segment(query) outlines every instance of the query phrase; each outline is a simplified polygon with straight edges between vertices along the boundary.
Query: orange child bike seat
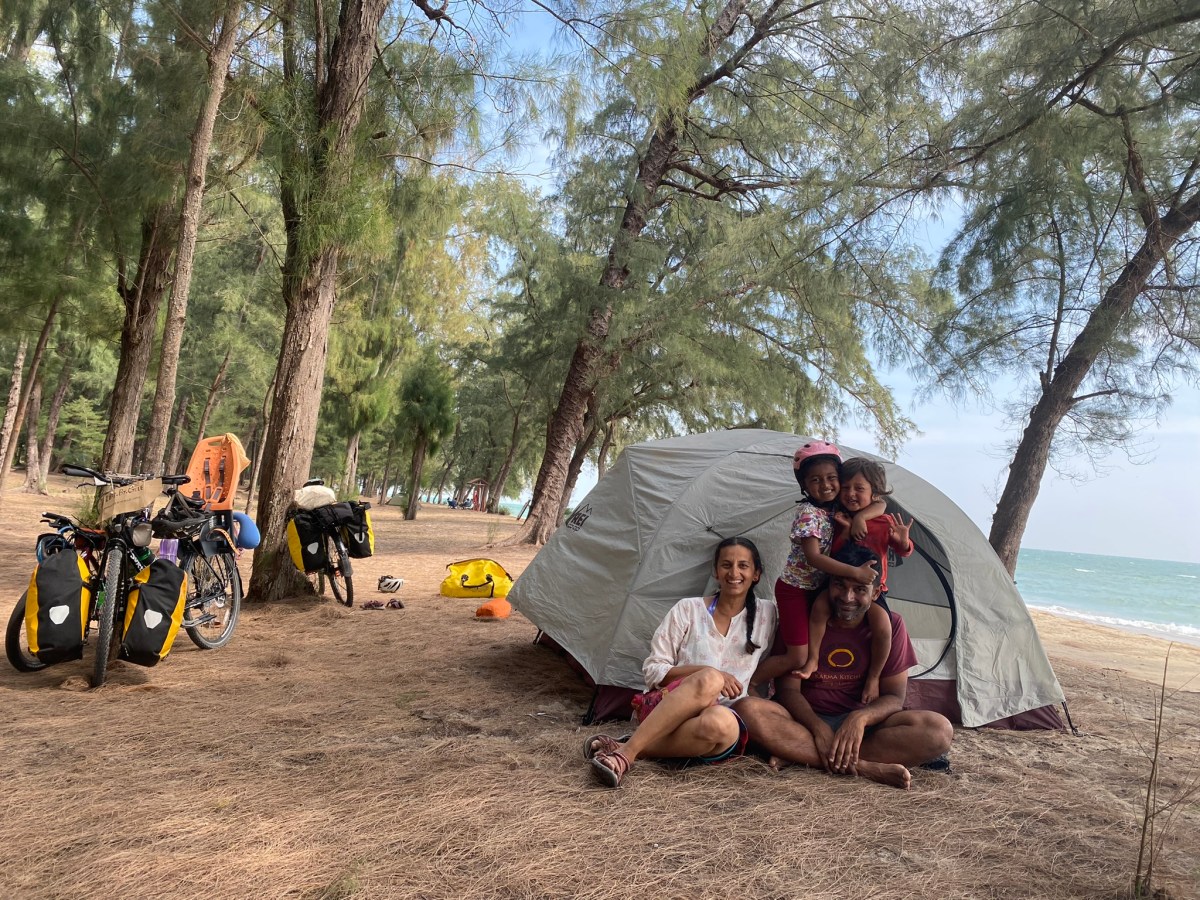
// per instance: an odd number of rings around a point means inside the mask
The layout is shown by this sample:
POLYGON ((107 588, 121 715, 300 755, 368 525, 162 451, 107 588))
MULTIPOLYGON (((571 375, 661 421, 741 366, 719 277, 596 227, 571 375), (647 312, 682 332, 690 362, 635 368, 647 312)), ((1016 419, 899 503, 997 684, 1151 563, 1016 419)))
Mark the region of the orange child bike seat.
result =
POLYGON ((249 462, 240 440, 232 432, 212 437, 202 438, 196 446, 186 471, 191 480, 183 489, 188 491, 193 499, 202 500, 209 511, 232 510, 241 473, 249 462))

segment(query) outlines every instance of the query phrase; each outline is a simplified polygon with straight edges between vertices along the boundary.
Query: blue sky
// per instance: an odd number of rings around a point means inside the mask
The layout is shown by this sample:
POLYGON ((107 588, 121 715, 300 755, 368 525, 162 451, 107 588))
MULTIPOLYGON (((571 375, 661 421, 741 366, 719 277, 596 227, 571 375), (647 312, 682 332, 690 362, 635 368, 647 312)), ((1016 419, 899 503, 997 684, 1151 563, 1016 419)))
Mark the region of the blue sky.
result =
MULTIPOLYGON (((1160 425, 1147 427, 1140 436, 1144 453, 1136 465, 1117 452, 1104 462, 1105 471, 1081 482, 1060 477, 1051 469, 1044 478, 1023 539, 1023 547, 1200 563, 1200 536, 1189 527, 1200 502, 1200 391, 1181 390, 1160 425)), ((986 535, 1009 464, 1004 445, 1015 436, 998 415, 956 409, 943 401, 907 410, 924 433, 908 441, 896 461, 941 489, 964 510, 986 535)), ((874 445, 867 433, 846 431, 841 437, 849 444, 871 451, 874 445)), ((1087 462, 1075 460, 1075 468, 1088 472, 1087 462)))

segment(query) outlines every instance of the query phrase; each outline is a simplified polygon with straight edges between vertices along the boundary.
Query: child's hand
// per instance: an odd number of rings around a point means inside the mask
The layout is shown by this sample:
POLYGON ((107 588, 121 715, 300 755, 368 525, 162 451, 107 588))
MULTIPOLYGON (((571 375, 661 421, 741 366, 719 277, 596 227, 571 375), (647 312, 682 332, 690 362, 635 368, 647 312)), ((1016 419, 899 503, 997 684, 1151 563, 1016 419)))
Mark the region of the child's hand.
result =
POLYGON ((843 511, 839 510, 833 514, 833 520, 839 531, 839 532, 847 530, 851 525, 851 521, 849 516, 843 511))
POLYGON ((879 573, 875 568, 875 560, 871 560, 855 569, 854 579, 862 584, 870 584, 876 581, 879 573))
POLYGON ((865 681, 861 699, 864 704, 868 704, 879 697, 879 678, 868 675, 865 681))
POLYGON ((795 670, 793 674, 798 675, 801 679, 806 679, 810 677, 814 674, 817 668, 817 662, 816 655, 812 654, 801 669, 795 670))
POLYGON ((850 536, 856 542, 861 542, 867 533, 867 520, 862 511, 855 514, 850 524, 850 536))
POLYGON ((910 535, 910 531, 912 524, 912 519, 906 524, 899 514, 893 518, 892 524, 889 530, 889 541, 896 546, 897 549, 901 551, 912 549, 910 535))

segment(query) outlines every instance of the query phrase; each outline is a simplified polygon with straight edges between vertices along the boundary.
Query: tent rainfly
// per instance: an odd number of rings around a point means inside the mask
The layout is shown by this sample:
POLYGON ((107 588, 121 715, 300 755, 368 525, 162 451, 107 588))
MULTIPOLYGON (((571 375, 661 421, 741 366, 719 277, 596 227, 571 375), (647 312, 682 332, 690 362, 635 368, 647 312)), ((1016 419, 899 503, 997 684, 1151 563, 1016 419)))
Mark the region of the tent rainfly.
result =
MULTIPOLYGON (((800 494, 792 473, 792 453, 809 438, 749 428, 644 442, 627 448, 516 581, 508 600, 577 662, 597 688, 587 722, 628 714, 628 697, 644 688, 640 669, 654 629, 677 599, 711 591, 711 555, 718 540, 735 534, 749 537, 761 548, 765 569, 759 593, 770 593, 788 553, 790 528, 800 494)), ((938 710, 961 725, 1024 728, 1062 728, 1055 705, 1065 700, 1028 612, 1012 580, 976 525, 939 490, 900 466, 882 459, 892 490, 887 511, 913 518, 914 555, 894 563, 889 572, 889 607, 904 617, 920 662, 909 681, 908 706, 938 710)), ((842 446, 843 455, 876 457, 842 446)))

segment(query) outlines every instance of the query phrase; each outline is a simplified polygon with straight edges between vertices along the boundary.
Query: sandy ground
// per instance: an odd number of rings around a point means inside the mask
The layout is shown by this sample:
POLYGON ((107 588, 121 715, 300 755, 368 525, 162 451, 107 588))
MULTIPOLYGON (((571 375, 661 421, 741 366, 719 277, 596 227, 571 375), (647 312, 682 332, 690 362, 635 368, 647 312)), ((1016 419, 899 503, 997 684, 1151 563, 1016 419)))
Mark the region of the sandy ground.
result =
MULTIPOLYGON (((247 605, 232 642, 221 651, 201 652, 182 636, 170 658, 152 670, 116 663, 109 685, 93 692, 85 686, 90 657, 24 676, 3 665, 0 772, 6 796, 0 841, 0 898, 40 898, 640 898, 1125 898, 1137 862, 1156 700, 1167 643, 1042 615, 1035 617, 1081 734, 957 729, 952 775, 917 771, 909 793, 796 768, 776 775, 752 758, 709 769, 675 771, 653 764, 640 765, 619 792, 595 787, 579 753, 589 691, 555 654, 532 644, 535 628, 520 616, 489 622, 474 619, 474 601, 443 598, 437 592, 448 561, 491 555, 516 576, 533 551, 490 546, 515 528, 507 517, 428 507, 409 524, 394 509, 375 510, 378 553, 355 570, 362 600, 372 598, 379 574, 403 576, 404 611, 368 611, 305 598, 270 606, 247 605)), ((1173 647, 1160 757, 1159 804, 1179 800, 1160 821, 1156 883, 1178 899, 1200 895, 1200 649, 1173 647)), ((72 510, 77 500, 66 480, 56 480, 49 499, 7 492, 0 516, 0 613, 6 618, 29 577, 39 509, 72 510)))

